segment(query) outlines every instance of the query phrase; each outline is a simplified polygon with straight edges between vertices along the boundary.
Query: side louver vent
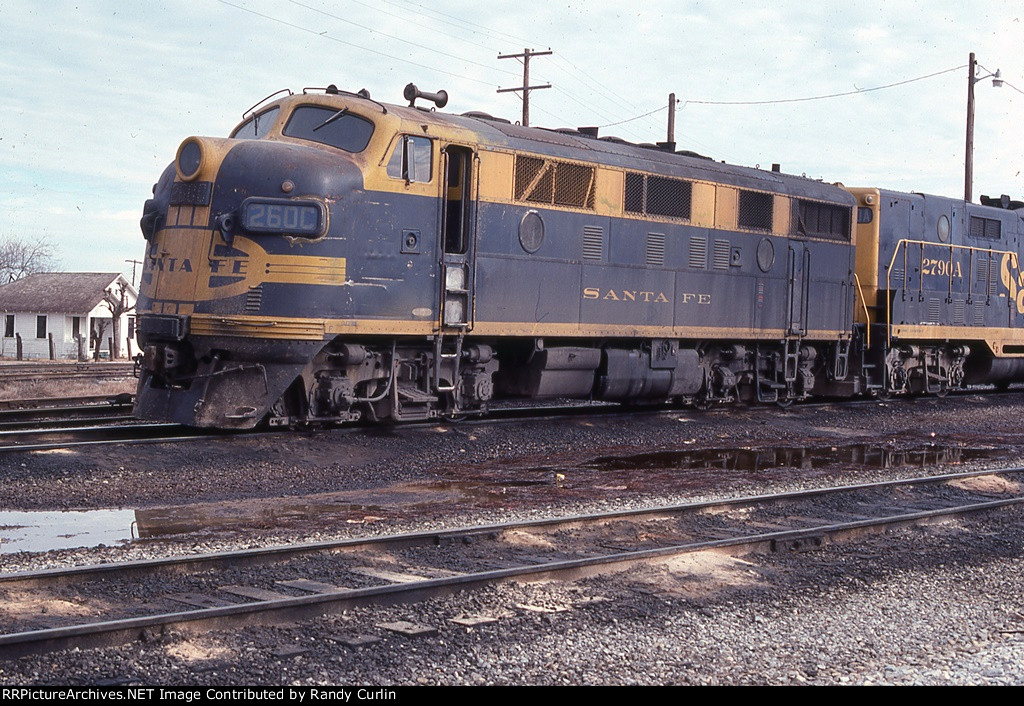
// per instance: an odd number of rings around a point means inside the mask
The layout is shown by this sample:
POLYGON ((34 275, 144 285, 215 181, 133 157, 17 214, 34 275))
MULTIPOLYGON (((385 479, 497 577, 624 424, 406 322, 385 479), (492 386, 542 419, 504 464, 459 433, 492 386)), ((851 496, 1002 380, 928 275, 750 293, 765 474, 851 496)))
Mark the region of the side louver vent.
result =
POLYGON ((259 312, 262 306, 263 292, 262 284, 255 287, 251 287, 247 293, 244 309, 248 312, 259 312))
POLYGON ((724 270, 730 269, 731 249, 729 240, 720 240, 716 239, 714 242, 714 249, 713 254, 714 262, 713 269, 724 270))
POLYGON ((646 262, 647 266, 656 267, 664 266, 665 262, 665 234, 661 233, 647 233, 646 262))
POLYGON ((708 242, 706 237, 700 236, 691 236, 689 247, 689 258, 688 263, 690 268, 697 269, 705 269, 707 266, 708 242))
POLYGON ((590 260, 603 261, 604 257, 604 235, 603 228, 596 226, 584 226, 583 233, 583 259, 590 260))

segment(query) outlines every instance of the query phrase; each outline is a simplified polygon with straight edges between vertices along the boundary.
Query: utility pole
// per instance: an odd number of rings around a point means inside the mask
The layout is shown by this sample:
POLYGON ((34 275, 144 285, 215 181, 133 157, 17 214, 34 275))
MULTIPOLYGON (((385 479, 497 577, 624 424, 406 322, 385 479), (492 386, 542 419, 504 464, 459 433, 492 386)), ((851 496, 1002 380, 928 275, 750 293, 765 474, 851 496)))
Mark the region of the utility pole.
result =
POLYGON ((975 108, 975 93, 974 88, 976 81, 975 77, 976 65, 975 52, 969 53, 968 78, 967 111, 965 162, 965 193, 964 198, 966 202, 971 202, 973 195, 973 162, 974 140, 975 108))
POLYGON ((675 93, 670 93, 668 97, 668 111, 667 142, 674 145, 675 141, 675 123, 676 101, 676 97, 675 93))
POLYGON ((126 259, 125 262, 133 264, 132 281, 132 287, 135 287, 136 274, 137 270, 136 269, 138 264, 142 264, 144 262, 133 259, 126 259))
POLYGON ((534 56, 552 55, 553 51, 536 52, 530 49, 525 48, 522 54, 508 55, 499 55, 497 59, 505 59, 514 58, 523 60, 523 84, 521 87, 504 89, 499 88, 497 93, 514 92, 522 91, 521 98, 523 102, 522 125, 529 126, 529 95, 530 91, 540 89, 551 88, 551 84, 532 86, 529 83, 530 58, 534 56))
POLYGON ((964 199, 967 203, 972 201, 973 193, 973 170, 975 115, 975 92, 974 87, 976 83, 987 78, 992 78, 993 87, 1000 88, 1004 82, 1001 78, 1001 73, 999 69, 980 77, 976 76, 978 64, 974 52, 969 53, 968 76, 967 115, 965 157, 965 194, 964 199))

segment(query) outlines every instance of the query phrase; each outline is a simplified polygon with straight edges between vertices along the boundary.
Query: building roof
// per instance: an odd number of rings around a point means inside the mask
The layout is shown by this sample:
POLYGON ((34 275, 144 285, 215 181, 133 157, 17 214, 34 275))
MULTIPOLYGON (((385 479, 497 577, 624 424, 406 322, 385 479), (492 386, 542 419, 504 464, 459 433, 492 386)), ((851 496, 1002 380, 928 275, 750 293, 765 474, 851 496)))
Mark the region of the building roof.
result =
MULTIPOLYGON (((122 276, 118 273, 79 273, 58 272, 54 273, 36 273, 0 286, 0 311, 11 313, 16 312, 48 312, 85 313, 90 311, 103 300, 104 291, 122 276)), ((137 293, 129 286, 129 292, 134 297, 137 293)))

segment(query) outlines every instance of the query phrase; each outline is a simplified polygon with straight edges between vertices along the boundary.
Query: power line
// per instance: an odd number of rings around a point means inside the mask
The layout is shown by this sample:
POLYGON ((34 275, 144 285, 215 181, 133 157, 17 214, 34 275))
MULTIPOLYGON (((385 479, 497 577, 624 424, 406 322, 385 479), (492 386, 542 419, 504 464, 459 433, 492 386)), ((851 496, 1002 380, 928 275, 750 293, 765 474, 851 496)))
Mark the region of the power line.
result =
MULTIPOLYGON (((494 49, 468 37, 466 33, 479 34, 503 41, 510 37, 527 44, 543 44, 543 42, 534 42, 498 31, 492 28, 432 9, 411 0, 403 0, 410 13, 433 23, 437 23, 443 27, 455 28, 455 32, 438 29, 431 30, 445 36, 470 45, 489 50, 494 49)), ((561 72, 570 79, 580 84, 585 90, 593 91, 604 99, 605 103, 610 100, 625 112, 629 110, 628 106, 606 87, 590 79, 587 74, 567 58, 554 55, 556 66, 549 67, 561 72), (556 64, 567 64, 571 69, 556 64)), ((592 112, 606 119, 613 119, 592 103, 572 93, 563 87, 555 86, 555 90, 561 92, 592 112)), ((409 17, 389 11, 378 4, 372 4, 359 0, 349 0, 355 3, 407 23, 414 23, 409 17)), ((555 83, 549 79, 543 78, 546 82, 555 83)), ((546 71, 542 71, 540 76, 544 77, 546 71)))
MULTIPOLYGON (((881 86, 823 95, 798 98, 751 101, 726 101, 692 100, 682 101, 676 110, 681 110, 689 104, 737 106, 742 105, 768 105, 815 101, 860 94, 887 89, 931 78, 964 69, 968 65, 959 66, 933 73, 881 86)), ((638 120, 668 109, 666 105, 653 110, 616 123, 600 126, 608 127, 638 120)))
POLYGON ((663 106, 643 114, 619 121, 600 126, 602 128, 610 127, 627 123, 647 117, 663 111, 667 111, 668 107, 667 105, 663 105, 663 106))
POLYGON ((684 102, 682 107, 689 103, 711 105, 760 105, 779 104, 820 100, 835 98, 882 90, 932 78, 941 75, 961 70, 967 67, 967 64, 930 74, 901 81, 881 86, 838 93, 800 98, 768 100, 762 101, 717 101, 689 100, 684 102))
MULTIPOLYGON (((524 43, 528 44, 533 43, 529 40, 518 37, 466 20, 465 19, 436 10, 410 0, 402 0, 405 4, 417 7, 426 12, 453 20, 470 28, 476 28, 496 39, 504 38, 501 41, 506 41, 513 40, 517 43, 524 43)), ((424 11, 416 14, 424 15, 424 11)))
POLYGON ((257 11, 223 0, 216 0, 223 4, 234 8, 289 27, 310 34, 351 47, 393 60, 412 65, 425 69, 471 82, 490 86, 492 82, 465 76, 422 64, 411 60, 398 57, 350 42, 339 39, 328 34, 311 29, 261 13, 257 11))
POLYGON ((465 63, 481 67, 489 70, 507 74, 511 76, 518 76, 513 72, 507 71, 460 56, 452 54, 397 36, 388 34, 367 26, 331 13, 296 0, 288 0, 293 4, 342 22, 349 24, 390 39, 414 46, 414 47, 436 53, 446 57, 455 59, 465 63))

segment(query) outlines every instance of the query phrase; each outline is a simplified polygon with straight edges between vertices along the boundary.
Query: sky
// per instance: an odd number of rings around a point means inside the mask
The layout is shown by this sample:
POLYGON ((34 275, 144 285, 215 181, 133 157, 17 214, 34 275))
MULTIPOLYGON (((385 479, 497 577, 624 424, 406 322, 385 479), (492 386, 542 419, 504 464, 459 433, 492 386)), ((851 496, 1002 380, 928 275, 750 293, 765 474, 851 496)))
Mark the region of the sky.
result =
POLYGON ((550 50, 553 54, 532 58, 530 84, 553 84, 531 93, 531 125, 547 127, 601 126, 601 134, 647 143, 666 139, 669 93, 676 94, 676 143, 721 161, 767 169, 779 162, 783 171, 832 182, 956 196, 963 195, 968 56, 975 51, 984 76, 999 69, 1006 84, 996 90, 988 78, 976 83, 974 194, 1024 196, 1020 130, 1024 108, 1024 4, 1007 0, 865 0, 859 3, 795 0, 648 0, 628 3, 605 0, 251 0, 0 0, 0 238, 50 238, 61 270, 122 272, 129 276, 145 249, 138 222, 155 180, 189 135, 227 136, 247 109, 275 90, 336 85, 346 90, 368 89, 381 102, 403 103, 401 90, 410 81, 427 91, 446 90, 450 97, 446 112, 482 111, 517 121, 522 114, 518 94, 496 91, 522 85, 522 63, 498 55, 550 50))

